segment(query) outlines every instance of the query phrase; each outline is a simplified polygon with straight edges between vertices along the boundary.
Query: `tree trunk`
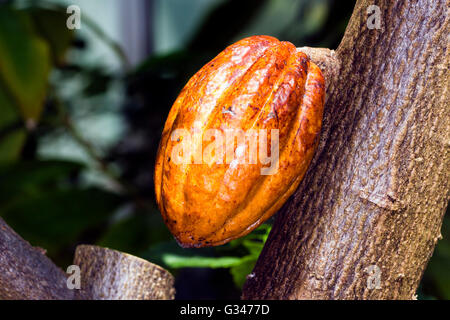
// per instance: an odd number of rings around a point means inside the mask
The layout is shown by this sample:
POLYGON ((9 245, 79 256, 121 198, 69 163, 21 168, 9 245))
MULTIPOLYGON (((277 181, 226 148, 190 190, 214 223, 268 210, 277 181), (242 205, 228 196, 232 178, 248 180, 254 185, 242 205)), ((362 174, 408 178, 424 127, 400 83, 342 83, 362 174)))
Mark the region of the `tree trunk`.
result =
POLYGON ((327 83, 327 96, 321 140, 314 159, 301 185, 279 213, 263 252, 244 287, 243 298, 248 299, 412 299, 437 241, 441 238, 440 230, 449 196, 450 160, 449 156, 450 138, 449 80, 448 75, 449 60, 447 48, 449 30, 448 5, 445 0, 387 1, 362 0, 357 3, 343 39, 335 54, 315 55, 317 49, 307 52, 324 70, 327 83), (381 10, 381 29, 369 29, 367 22, 372 13, 367 11, 370 5, 377 5, 381 10))

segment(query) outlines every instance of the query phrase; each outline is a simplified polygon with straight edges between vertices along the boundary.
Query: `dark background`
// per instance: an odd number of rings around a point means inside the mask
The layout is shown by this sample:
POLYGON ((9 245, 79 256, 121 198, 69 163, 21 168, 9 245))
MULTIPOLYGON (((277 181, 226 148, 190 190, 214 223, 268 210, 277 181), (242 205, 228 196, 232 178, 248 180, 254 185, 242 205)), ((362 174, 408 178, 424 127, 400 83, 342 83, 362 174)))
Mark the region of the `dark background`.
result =
MULTIPOLYGON (((354 1, 308 0, 192 0, 70 1, 81 9, 81 30, 70 31, 66 26, 68 2, 55 1, 0 1, 0 215, 22 236, 34 245, 45 248, 49 256, 64 269, 71 263, 75 247, 79 244, 97 244, 140 256, 167 268, 176 276, 177 299, 201 299, 238 298, 246 275, 250 273, 270 229, 270 221, 248 236, 220 247, 190 250, 182 249, 177 245, 163 223, 155 203, 153 183, 153 167, 160 136, 167 114, 179 91, 193 74, 228 45, 246 36, 264 33, 303 46, 337 48, 354 5, 354 1)), ((450 299, 450 224, 446 218, 440 242, 427 269, 418 293, 420 299, 450 299)))

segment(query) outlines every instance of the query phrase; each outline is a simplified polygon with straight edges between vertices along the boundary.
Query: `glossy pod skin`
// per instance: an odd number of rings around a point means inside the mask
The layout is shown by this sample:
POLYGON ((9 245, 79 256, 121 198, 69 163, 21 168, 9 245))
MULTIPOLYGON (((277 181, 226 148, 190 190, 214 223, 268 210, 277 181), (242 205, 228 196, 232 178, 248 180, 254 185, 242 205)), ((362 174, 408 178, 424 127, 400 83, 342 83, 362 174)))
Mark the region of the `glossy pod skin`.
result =
MULTIPOLYGON (((298 52, 293 44, 267 36, 251 36, 231 45, 203 67, 190 79, 179 95, 171 109, 165 124, 157 155, 154 178, 157 203, 166 224, 180 245, 184 247, 199 247, 220 245, 249 233, 274 214, 297 188, 307 169, 315 151, 321 127, 325 92, 324 80, 320 70, 304 53, 298 52), (205 159, 200 163, 194 159, 194 153, 208 145, 203 139, 190 140, 189 148, 192 152, 188 162, 176 163, 171 159, 174 149, 183 137, 174 140, 173 132, 181 128, 193 132, 204 132, 208 129, 218 129, 267 130, 267 149, 269 154, 273 143, 271 129, 278 129, 278 168, 274 174, 261 174, 261 169, 268 166, 260 161, 256 163, 217 162, 205 159)), ((238 147, 238 141, 233 150, 238 147)))

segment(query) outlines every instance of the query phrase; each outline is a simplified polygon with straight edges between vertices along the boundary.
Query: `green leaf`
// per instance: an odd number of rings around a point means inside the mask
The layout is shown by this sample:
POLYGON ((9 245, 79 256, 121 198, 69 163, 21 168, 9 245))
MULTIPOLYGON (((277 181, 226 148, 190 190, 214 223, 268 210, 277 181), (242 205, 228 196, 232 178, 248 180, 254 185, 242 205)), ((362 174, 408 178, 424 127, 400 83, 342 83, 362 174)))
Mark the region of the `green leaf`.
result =
POLYGON ((329 7, 327 3, 321 2, 317 2, 315 3, 310 3, 306 6, 305 11, 305 18, 302 24, 303 26, 303 33, 307 35, 316 33, 322 27, 326 20, 326 19, 329 14, 329 7))
POLYGON ((267 224, 263 224, 247 236, 232 241, 226 245, 212 248, 187 249, 183 249, 173 241, 159 244, 153 246, 144 254, 144 258, 168 268, 176 269, 181 268, 228 268, 237 287, 242 288, 247 276, 252 271, 271 229, 271 225, 267 224))
POLYGON ((42 111, 47 89, 47 82, 50 70, 50 53, 48 45, 42 38, 36 35, 29 15, 25 12, 12 9, 10 6, 5 5, 0 7, 0 85, 4 86, 14 99, 14 102, 18 105, 25 120, 32 119, 37 121, 42 111))
POLYGON ((246 281, 247 277, 252 271, 255 265, 258 258, 258 256, 250 255, 249 256, 243 257, 238 265, 234 266, 230 269, 230 272, 233 278, 233 280, 236 286, 241 289, 246 281))
POLYGON ((66 27, 67 14, 63 11, 41 8, 32 8, 30 12, 39 35, 47 41, 50 47, 53 61, 55 65, 60 65, 64 62, 65 56, 74 38, 74 32, 66 27))
POLYGON ((163 260, 166 265, 172 268, 183 268, 187 267, 206 268, 229 268, 241 264, 241 259, 237 257, 215 257, 193 256, 181 256, 168 253, 163 255, 163 260))
POLYGON ((263 241, 259 242, 253 241, 245 239, 242 243, 245 248, 249 251, 250 255, 254 255, 258 256, 260 253, 264 245, 263 241))
POLYGON ((0 82, 0 165, 10 163, 16 161, 20 156, 20 154, 26 139, 26 130, 20 129, 21 123, 20 115, 11 98, 7 93, 4 87, 2 87, 0 82))
POLYGON ((143 258, 147 259, 152 262, 168 268, 170 267, 166 262, 165 256, 170 255, 189 258, 190 257, 208 257, 206 258, 214 257, 215 251, 213 248, 205 248, 187 249, 180 247, 173 239, 172 241, 168 241, 157 243, 153 245, 149 248, 142 254, 143 258))
POLYGON ((256 229, 249 234, 244 237, 233 240, 227 245, 231 248, 236 248, 240 246, 246 247, 248 251, 257 250, 260 246, 262 250, 262 248, 267 239, 269 234, 271 230, 271 224, 264 223, 256 229))
MULTIPOLYGON (((11 98, 7 93, 4 87, 0 85, 0 131, 16 122, 20 119, 20 115, 11 98)), ((2 139, 2 136, 0 136, 0 139, 2 139)))
POLYGON ((25 129, 18 129, 13 131, 6 134, 0 141, 0 165, 11 163, 17 160, 20 156, 21 151, 26 139, 26 133, 25 129))

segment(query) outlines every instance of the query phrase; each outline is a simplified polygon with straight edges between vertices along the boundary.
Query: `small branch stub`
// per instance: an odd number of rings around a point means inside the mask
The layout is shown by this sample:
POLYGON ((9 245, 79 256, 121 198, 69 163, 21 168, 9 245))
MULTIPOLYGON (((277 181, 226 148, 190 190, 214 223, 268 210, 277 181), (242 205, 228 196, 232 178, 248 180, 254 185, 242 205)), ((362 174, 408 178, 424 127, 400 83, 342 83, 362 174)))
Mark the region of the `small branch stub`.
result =
POLYGON ((175 291, 174 286, 174 277, 166 270, 147 261, 134 256, 111 249, 88 245, 82 245, 77 247, 74 259, 74 264, 80 266, 81 282, 81 295, 87 296, 95 300, 163 300, 174 299, 175 291))
POLYGON ((340 61, 336 54, 334 50, 332 50, 325 48, 301 47, 296 49, 298 50, 296 51, 305 53, 320 69, 324 77, 326 90, 328 90, 329 86, 333 81, 333 79, 337 79, 339 74, 340 66, 340 61))

